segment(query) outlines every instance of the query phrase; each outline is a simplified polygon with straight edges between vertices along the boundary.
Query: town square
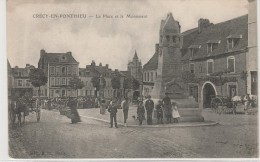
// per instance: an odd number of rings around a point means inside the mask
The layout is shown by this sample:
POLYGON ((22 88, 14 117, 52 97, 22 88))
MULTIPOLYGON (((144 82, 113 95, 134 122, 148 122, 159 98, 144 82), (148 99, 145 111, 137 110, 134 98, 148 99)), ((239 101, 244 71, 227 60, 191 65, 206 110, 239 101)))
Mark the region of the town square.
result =
POLYGON ((171 158, 246 158, 255 159, 259 157, 258 130, 258 108, 257 15, 257 0, 230 0, 224 8, 221 2, 202 0, 197 3, 193 0, 189 1, 161 1, 159 5, 154 1, 123 1, 99 2, 75 0, 67 3, 56 1, 40 1, 33 3, 19 0, 20 2, 11 1, 7 2, 7 43, 8 104, 8 118, 9 156, 14 159, 85 158, 89 159, 112 158, 171 158), (185 11, 185 7, 190 9, 189 13, 185 11), (213 12, 219 13, 217 17, 213 12), (200 9, 209 6, 204 10, 200 9))

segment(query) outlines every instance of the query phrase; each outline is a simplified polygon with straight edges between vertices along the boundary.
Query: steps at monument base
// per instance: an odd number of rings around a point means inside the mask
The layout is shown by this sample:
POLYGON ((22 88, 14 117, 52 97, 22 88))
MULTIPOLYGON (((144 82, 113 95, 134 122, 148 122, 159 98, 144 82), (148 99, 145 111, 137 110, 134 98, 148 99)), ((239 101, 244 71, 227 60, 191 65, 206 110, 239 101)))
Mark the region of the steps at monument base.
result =
POLYGON ((179 122, 204 122, 204 119, 202 115, 202 110, 198 108, 182 108, 178 109, 178 110, 181 117, 179 118, 179 122))

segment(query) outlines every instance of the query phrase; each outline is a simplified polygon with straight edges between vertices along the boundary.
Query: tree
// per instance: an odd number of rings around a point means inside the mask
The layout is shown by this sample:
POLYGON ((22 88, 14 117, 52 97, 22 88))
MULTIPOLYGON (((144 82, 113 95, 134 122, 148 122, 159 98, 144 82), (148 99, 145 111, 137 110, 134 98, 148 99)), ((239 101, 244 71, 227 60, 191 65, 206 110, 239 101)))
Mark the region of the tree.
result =
POLYGON ((31 83, 34 87, 38 87, 38 95, 40 99, 40 87, 45 85, 47 83, 48 79, 43 70, 38 68, 34 68, 36 69, 31 69, 29 74, 29 78, 31 83))
POLYGON ((78 89, 82 89, 84 86, 83 80, 82 82, 81 79, 77 77, 73 77, 70 81, 69 83, 69 87, 77 91, 77 95, 76 95, 78 98, 78 89))
POLYGON ((116 97, 118 97, 117 92, 118 89, 120 89, 120 78, 115 76, 115 77, 112 78, 111 81, 112 88, 116 91, 116 97))
POLYGON ((40 108, 39 110, 38 105, 40 106, 41 102, 40 101, 40 94, 41 90, 40 87, 45 85, 47 83, 48 79, 43 70, 38 68, 33 68, 35 69, 31 69, 29 74, 29 78, 31 83, 34 87, 38 87, 39 104, 37 104, 36 107, 36 112, 37 122, 41 121, 40 120, 40 108))
POLYGON ((139 81, 137 80, 133 77, 128 77, 124 79, 123 87, 124 89, 124 96, 125 94, 125 90, 128 89, 132 89, 134 91, 138 89, 139 89, 140 85, 139 81))
POLYGON ((105 88, 106 86, 106 79, 105 81, 104 77, 100 76, 101 77, 95 76, 94 77, 93 76, 91 80, 93 87, 97 88, 96 89, 95 94, 96 97, 97 95, 97 90, 98 92, 101 88, 105 88), (100 87, 101 83, 102 80, 102 85, 104 86, 100 87))

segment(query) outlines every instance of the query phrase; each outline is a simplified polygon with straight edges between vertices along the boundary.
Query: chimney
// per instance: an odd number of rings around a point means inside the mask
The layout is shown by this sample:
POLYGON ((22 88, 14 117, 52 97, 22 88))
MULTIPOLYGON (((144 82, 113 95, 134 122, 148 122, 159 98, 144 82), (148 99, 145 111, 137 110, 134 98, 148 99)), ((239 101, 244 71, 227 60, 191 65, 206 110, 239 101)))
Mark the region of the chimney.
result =
POLYGON ((211 23, 210 22, 208 19, 202 19, 201 17, 198 21, 198 32, 200 33, 206 28, 211 25, 213 24, 211 23))
POLYGON ((26 64, 26 67, 30 67, 30 64, 26 64))
POLYGON ((46 53, 44 49, 41 49, 40 52, 40 57, 41 57, 46 53))
POLYGON ((91 66, 95 66, 96 65, 94 60, 92 60, 91 65, 91 66))
POLYGON ((15 66, 15 68, 18 68, 18 66, 15 66))
POLYGON ((72 55, 72 52, 68 51, 70 52, 67 52, 67 54, 72 55))
POLYGON ((115 69, 115 72, 118 72, 118 69, 115 69))
POLYGON ((100 63, 99 66, 102 66, 102 63, 100 63))
POLYGON ((106 66, 107 70, 109 67, 109 65, 107 63, 106 66))

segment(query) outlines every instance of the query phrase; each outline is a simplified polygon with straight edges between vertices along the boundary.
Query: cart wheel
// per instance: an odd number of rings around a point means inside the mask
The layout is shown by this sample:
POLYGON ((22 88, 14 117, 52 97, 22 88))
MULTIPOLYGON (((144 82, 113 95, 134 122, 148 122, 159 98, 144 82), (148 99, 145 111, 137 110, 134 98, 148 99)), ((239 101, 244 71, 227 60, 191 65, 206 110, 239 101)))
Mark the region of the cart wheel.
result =
POLYGON ((219 114, 221 114, 223 111, 223 101, 222 103, 221 99, 217 98, 213 98, 215 99, 212 99, 211 103, 211 107, 214 113, 215 112, 219 114))

